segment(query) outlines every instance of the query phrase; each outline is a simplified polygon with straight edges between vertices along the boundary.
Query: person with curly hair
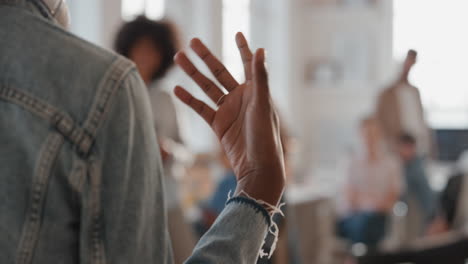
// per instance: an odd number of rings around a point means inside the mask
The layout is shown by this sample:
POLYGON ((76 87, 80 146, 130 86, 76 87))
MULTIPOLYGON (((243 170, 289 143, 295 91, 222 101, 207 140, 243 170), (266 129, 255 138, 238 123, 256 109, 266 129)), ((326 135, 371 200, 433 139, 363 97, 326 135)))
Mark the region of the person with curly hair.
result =
POLYGON ((161 155, 163 161, 165 178, 165 198, 169 221, 169 231, 171 238, 175 262, 179 263, 188 258, 195 245, 195 239, 193 231, 185 219, 180 203, 177 179, 181 176, 177 168, 183 166, 183 160, 175 149, 183 149, 184 143, 180 132, 176 108, 170 94, 165 91, 161 81, 174 63, 173 59, 178 49, 177 33, 174 25, 167 21, 158 21, 149 19, 143 16, 139 17, 122 25, 117 35, 114 46, 117 52, 134 62, 143 80, 148 87, 156 133, 158 137, 161 155))

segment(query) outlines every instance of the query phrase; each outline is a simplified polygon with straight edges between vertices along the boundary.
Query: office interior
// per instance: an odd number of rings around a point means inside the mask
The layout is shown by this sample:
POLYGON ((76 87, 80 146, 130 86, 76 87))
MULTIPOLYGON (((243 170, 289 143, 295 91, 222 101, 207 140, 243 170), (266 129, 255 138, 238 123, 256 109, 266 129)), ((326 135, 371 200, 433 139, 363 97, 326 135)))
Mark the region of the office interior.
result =
MULTIPOLYGON (((461 33, 468 22, 466 14, 468 3, 464 1, 407 0, 67 0, 72 20, 71 32, 95 44, 112 49, 116 34, 122 24, 145 15, 148 19, 170 21, 178 30, 180 46, 208 76, 210 72, 188 47, 190 39, 198 36, 239 80, 243 80, 243 67, 234 38, 236 32, 243 32, 252 48, 266 48, 271 93, 279 112, 286 140, 287 186, 283 199, 285 218, 281 220, 280 240, 274 256, 268 263, 284 264, 335 263, 465 263, 468 233, 468 181, 464 180, 468 171, 468 96, 466 70, 468 37, 461 33), (418 53, 407 82, 418 89, 425 123, 429 130, 431 151, 421 152, 422 168, 432 193, 433 212, 429 220, 422 221, 418 206, 403 198, 403 193, 411 193, 411 188, 401 186, 399 195, 386 212, 385 230, 379 241, 371 246, 339 234, 339 222, 349 214, 346 187, 349 182, 351 163, 366 153, 363 119, 376 114, 382 94, 399 80, 409 49, 418 53), (455 192, 451 207, 456 223, 442 225, 445 197, 455 192)), ((173 97, 184 147, 174 149, 182 158, 173 169, 180 211, 172 218, 186 228, 178 229, 186 239, 173 239, 173 245, 187 243, 188 251, 181 250, 182 259, 206 228, 207 207, 229 168, 225 163, 216 137, 197 115, 173 97)), ((180 69, 173 67, 157 86, 170 94, 175 85, 183 85, 199 98, 208 99, 180 69)), ((406 184, 404 163, 395 151, 394 156, 401 166, 400 183, 406 184)), ((414 110, 400 106, 385 111, 410 111, 414 110)), ((369 182, 360 183, 372 189, 369 182)))

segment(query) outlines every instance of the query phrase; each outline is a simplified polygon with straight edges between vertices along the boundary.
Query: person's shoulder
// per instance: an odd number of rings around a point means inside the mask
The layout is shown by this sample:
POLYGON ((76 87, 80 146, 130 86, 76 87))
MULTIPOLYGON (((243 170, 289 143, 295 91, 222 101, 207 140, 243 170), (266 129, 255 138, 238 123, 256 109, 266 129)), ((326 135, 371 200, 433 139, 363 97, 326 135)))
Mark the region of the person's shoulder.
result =
POLYGON ((79 117, 79 120, 84 120, 87 116, 92 106, 97 102, 112 101, 118 93, 114 91, 121 89, 126 89, 135 84, 127 81, 132 72, 136 75, 136 68, 134 63, 110 50, 104 48, 92 43, 54 25, 40 25, 42 35, 49 37, 49 47, 41 49, 48 58, 54 58, 47 63, 51 68, 56 69, 53 75, 49 75, 48 79, 54 79, 58 85, 50 89, 54 90, 57 95, 50 98, 52 104, 79 117), (60 95, 59 90, 67 91, 68 96, 60 95))
POLYGON ((53 44, 58 49, 63 48, 63 52, 58 52, 54 62, 56 68, 63 68, 60 72, 64 78, 68 79, 70 84, 70 88, 80 90, 83 94, 87 94, 92 97, 99 97, 104 90, 109 90, 109 86, 121 87, 125 88, 126 86, 122 85, 132 71, 136 73, 136 68, 133 62, 119 55, 112 51, 99 46, 66 31, 52 29, 51 38, 55 38, 53 44))
POLYGON ((99 75, 102 75, 112 67, 129 68, 136 68, 133 62, 111 50, 98 45, 89 41, 70 32, 58 27, 50 26, 49 28, 51 37, 55 38, 51 45, 59 48, 62 47, 67 50, 68 60, 81 61, 84 67, 80 67, 80 70, 89 73, 95 73, 99 75), (97 71, 98 67, 102 71, 97 71))
MULTIPOLYGON (((68 48, 70 51, 70 55, 80 59, 89 62, 85 65, 93 64, 97 65, 101 65, 105 68, 110 67, 117 61, 123 66, 128 67, 134 67, 134 63, 111 50, 102 47, 88 41, 71 33, 65 31, 63 32, 58 32, 58 43, 62 42, 61 45, 68 48)), ((86 70, 86 66, 82 68, 86 70)))
POLYGON ((129 77, 135 75, 128 73, 136 71, 133 63, 108 50, 91 43, 67 31, 50 21, 32 13, 16 8, 9 10, 0 8, 0 23, 9 25, 9 30, 1 33, 10 41, 0 43, 0 53, 9 54, 0 60, 1 67, 6 67, 8 74, 0 75, 0 83, 7 82, 16 89, 28 94, 36 100, 40 101, 69 116, 78 124, 83 124, 99 111, 109 104, 116 94, 115 90, 123 87, 129 77))

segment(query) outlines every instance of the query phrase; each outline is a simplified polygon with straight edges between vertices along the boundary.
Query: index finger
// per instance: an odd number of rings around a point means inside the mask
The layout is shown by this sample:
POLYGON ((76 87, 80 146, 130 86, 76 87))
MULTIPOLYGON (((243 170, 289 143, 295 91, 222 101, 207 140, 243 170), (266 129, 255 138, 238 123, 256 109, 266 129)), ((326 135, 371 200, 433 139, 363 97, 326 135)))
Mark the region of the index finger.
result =
POLYGON ((239 85, 239 84, 234 78, 228 71, 225 67, 211 52, 198 38, 194 38, 190 43, 190 46, 205 63, 218 81, 229 91, 231 91, 239 85))

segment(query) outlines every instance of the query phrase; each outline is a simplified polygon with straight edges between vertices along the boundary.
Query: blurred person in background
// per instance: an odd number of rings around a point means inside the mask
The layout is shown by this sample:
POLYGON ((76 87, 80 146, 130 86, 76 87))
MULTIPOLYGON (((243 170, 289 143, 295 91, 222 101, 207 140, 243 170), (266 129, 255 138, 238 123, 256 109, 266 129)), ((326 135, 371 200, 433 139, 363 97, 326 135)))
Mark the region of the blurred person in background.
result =
POLYGON ((202 236, 212 225, 218 216, 224 208, 229 194, 235 191, 237 184, 236 177, 226 156, 223 151, 219 151, 218 158, 219 162, 222 166, 223 171, 221 177, 217 183, 214 191, 211 197, 206 202, 201 205, 202 209, 202 218, 201 225, 197 229, 202 236))
POLYGON ((371 249, 375 249, 386 234, 386 227, 391 210, 401 194, 403 185, 402 181, 401 168, 397 160, 392 155, 388 153, 383 145, 380 128, 376 119, 372 116, 361 121, 361 134, 364 145, 364 155, 353 157, 350 163, 349 171, 345 186, 345 206, 343 217, 338 224, 338 234, 354 243, 363 243, 371 249))
POLYGON ((117 52, 133 61, 148 88, 153 113, 154 123, 164 167, 166 195, 166 204, 168 211, 169 226, 175 262, 179 263, 188 258, 195 244, 195 238, 189 224, 185 220, 184 213, 181 207, 177 180, 182 176, 183 158, 178 156, 184 144, 180 132, 176 108, 170 94, 163 89, 161 81, 173 65, 173 58, 179 48, 178 37, 174 25, 166 21, 154 21, 143 16, 139 17, 122 25, 117 34, 114 47, 117 52))
POLYGON ((441 192, 437 207, 437 213, 436 217, 428 229, 428 235, 437 235, 452 231, 459 232, 468 230, 468 210, 466 205, 468 202, 468 151, 464 151, 460 156, 456 164, 454 171, 450 176, 445 187, 441 192))
MULTIPOLYGON (((217 183, 214 191, 211 197, 202 207, 206 213, 204 219, 206 230, 210 227, 217 215, 219 215, 224 208, 227 199, 230 192, 234 192, 236 188, 237 183, 235 179, 235 175, 232 170, 231 166, 227 157, 222 150, 218 152, 218 160, 223 170, 223 174, 217 183)), ((280 126, 281 135, 280 139, 283 147, 284 158, 287 162, 288 158, 288 154, 290 138, 286 128, 282 123, 280 126)), ((288 162, 285 163, 286 168, 290 168, 288 162)), ((288 180, 288 170, 286 170, 286 176, 288 180)))
POLYGON ((434 154, 432 149, 433 145, 430 129, 425 121, 423 108, 420 94, 417 88, 411 85, 408 78, 411 71, 416 62, 417 56, 417 52, 413 50, 409 50, 406 58, 404 62, 402 72, 396 82, 382 92, 378 97, 376 116, 380 124, 384 138, 390 150, 396 154, 398 153, 399 137, 402 130, 413 135, 418 143, 417 150, 418 155, 425 157, 434 154))
POLYGON ((411 135, 407 133, 402 133, 399 138, 398 152, 404 167, 404 176, 406 184, 406 189, 401 199, 408 205, 408 214, 409 218, 405 229, 405 236, 408 237, 408 241, 421 237, 425 232, 428 225, 433 218, 435 213, 436 197, 435 193, 431 188, 425 171, 424 160, 417 154, 417 143, 415 138, 411 135))
MULTIPOLYGON (((468 152, 464 152, 458 160, 453 173, 450 177, 445 188, 441 193, 436 216, 428 229, 427 236, 419 238, 406 245, 401 246, 395 249, 370 254, 360 257, 358 263, 367 264, 382 263, 395 264, 404 263, 427 264, 439 264, 443 263, 458 264, 465 264, 468 257, 467 249, 468 247, 468 210, 466 205, 468 201, 468 183, 467 179, 468 171, 468 152)), ((413 232, 406 228, 405 232, 413 232)), ((421 229, 417 227, 418 233, 421 229)), ((404 139, 405 142, 409 140, 404 139)))

